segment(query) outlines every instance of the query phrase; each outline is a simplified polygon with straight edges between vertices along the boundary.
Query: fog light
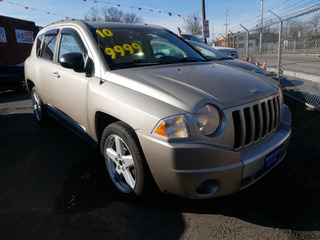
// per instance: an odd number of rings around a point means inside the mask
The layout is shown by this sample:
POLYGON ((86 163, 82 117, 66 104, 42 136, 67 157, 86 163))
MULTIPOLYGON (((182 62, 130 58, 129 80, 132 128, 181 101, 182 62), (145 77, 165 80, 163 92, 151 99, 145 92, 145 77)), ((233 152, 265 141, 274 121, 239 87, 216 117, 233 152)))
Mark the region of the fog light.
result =
POLYGON ((200 184, 196 189, 196 191, 199 195, 204 196, 211 196, 215 194, 217 194, 220 189, 220 186, 218 181, 216 180, 209 180, 200 184))

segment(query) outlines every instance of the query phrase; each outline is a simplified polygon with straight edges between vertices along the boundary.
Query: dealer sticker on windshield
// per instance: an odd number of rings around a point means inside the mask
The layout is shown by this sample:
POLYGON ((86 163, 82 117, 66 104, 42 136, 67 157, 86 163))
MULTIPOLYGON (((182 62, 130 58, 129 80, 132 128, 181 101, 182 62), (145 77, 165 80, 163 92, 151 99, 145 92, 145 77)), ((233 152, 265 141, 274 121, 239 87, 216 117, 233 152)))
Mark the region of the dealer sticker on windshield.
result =
POLYGON ((263 171, 265 171, 275 164, 275 163, 279 161, 280 155, 282 148, 282 146, 281 146, 277 148, 267 155, 266 158, 263 169, 263 171))

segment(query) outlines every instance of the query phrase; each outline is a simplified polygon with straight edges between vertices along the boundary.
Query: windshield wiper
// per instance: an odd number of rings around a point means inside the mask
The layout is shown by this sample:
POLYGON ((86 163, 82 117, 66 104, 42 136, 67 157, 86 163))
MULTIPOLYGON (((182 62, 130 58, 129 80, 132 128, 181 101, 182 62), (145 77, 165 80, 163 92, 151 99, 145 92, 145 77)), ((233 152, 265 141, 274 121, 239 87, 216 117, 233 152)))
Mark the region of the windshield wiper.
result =
POLYGON ((186 57, 181 59, 178 61, 182 63, 185 62, 201 62, 199 61, 204 62, 205 62, 205 60, 195 57, 186 57))
POLYGON ((139 59, 141 60, 136 60, 132 63, 142 63, 157 64, 161 64, 174 63, 171 61, 167 61, 160 59, 139 59))
POLYGON ((229 60, 234 58, 228 57, 223 57, 215 60, 229 60))

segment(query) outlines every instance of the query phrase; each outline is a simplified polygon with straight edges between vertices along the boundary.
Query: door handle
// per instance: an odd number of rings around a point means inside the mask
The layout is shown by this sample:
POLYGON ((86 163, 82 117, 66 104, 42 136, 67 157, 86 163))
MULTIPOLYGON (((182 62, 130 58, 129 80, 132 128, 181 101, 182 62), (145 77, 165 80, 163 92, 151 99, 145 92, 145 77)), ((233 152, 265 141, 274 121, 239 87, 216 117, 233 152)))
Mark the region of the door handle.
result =
POLYGON ((57 77, 55 78, 60 78, 60 76, 58 72, 52 72, 52 76, 57 77))

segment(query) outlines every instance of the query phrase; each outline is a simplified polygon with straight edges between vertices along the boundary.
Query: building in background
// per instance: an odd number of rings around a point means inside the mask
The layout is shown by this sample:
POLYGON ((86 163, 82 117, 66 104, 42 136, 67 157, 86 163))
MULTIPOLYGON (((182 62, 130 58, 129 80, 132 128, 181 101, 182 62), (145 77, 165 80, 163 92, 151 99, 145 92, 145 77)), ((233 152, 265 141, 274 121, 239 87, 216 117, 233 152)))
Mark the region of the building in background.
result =
POLYGON ((0 15, 0 62, 9 65, 16 65, 24 62, 26 58, 30 55, 31 50, 34 39, 40 28, 36 26, 34 22, 23 20, 13 18, 0 15))

